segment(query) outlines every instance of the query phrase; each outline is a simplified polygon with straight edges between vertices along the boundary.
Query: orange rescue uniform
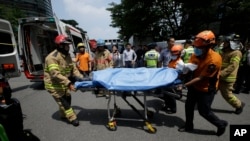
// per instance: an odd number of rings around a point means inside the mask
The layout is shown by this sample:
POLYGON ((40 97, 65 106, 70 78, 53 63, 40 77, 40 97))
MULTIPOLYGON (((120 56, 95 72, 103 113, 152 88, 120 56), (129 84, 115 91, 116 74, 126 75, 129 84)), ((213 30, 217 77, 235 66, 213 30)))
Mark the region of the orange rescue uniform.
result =
POLYGON ((196 70, 194 70, 194 74, 193 78, 202 76, 203 77, 205 78, 200 81, 200 82, 193 85, 196 90, 204 92, 208 92, 209 87, 210 88, 215 88, 217 91, 218 87, 219 79, 219 75, 222 63, 222 59, 220 55, 212 50, 213 49, 209 49, 209 50, 206 57, 202 58, 198 58, 193 54, 190 59, 189 62, 197 65, 198 66, 196 70))

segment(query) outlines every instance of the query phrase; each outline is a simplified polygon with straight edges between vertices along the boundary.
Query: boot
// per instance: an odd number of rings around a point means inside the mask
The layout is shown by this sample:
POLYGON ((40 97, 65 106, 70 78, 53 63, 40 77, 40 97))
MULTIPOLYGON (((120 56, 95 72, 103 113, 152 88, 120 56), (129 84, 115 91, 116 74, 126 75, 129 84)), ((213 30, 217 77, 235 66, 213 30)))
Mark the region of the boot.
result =
POLYGON ((79 126, 79 122, 76 118, 75 120, 71 121, 71 124, 74 126, 79 126))

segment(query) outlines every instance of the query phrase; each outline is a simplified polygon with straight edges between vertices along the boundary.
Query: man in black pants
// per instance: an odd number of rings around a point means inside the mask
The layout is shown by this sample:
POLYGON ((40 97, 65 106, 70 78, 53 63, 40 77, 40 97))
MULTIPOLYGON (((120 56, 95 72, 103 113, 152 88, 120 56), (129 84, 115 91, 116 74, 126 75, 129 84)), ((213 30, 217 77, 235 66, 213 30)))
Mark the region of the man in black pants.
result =
POLYGON ((194 128, 193 122, 195 105, 197 104, 198 110, 200 115, 212 124, 216 126, 217 130, 216 135, 221 136, 225 131, 226 127, 228 123, 224 120, 220 120, 211 110, 211 105, 213 101, 215 95, 218 88, 218 80, 222 63, 222 59, 220 55, 212 50, 211 48, 215 42, 215 36, 213 32, 208 30, 206 30, 199 33, 196 37, 193 44, 194 46, 194 53, 191 57, 189 61, 191 63, 197 65, 197 67, 194 71, 192 80, 184 84, 188 87, 187 99, 185 105, 186 121, 185 126, 179 129, 178 131, 183 132, 188 132, 193 130, 194 128))

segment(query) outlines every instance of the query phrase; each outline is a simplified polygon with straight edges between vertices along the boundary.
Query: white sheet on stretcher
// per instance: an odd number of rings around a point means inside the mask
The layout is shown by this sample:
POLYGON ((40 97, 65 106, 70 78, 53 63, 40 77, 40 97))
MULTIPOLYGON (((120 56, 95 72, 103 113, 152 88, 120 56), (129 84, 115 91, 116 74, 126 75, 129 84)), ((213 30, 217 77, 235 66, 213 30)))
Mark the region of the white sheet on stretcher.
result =
POLYGON ((163 86, 166 86, 173 85, 177 79, 178 75, 178 73, 175 69, 169 68, 110 68, 112 69, 107 69, 93 72, 93 79, 92 81, 88 81, 76 82, 75 85, 76 88, 83 88, 90 87, 101 86, 107 89, 108 90, 131 91, 144 90, 148 90, 163 86))

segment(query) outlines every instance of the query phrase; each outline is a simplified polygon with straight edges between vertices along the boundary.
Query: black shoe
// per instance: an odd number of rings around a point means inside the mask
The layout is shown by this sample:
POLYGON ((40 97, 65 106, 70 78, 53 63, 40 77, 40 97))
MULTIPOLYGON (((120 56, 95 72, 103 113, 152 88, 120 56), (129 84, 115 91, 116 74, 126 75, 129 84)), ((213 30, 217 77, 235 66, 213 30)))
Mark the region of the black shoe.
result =
POLYGON ((243 107, 244 109, 245 104, 246 103, 242 102, 240 108, 236 108, 235 112, 233 113, 237 114, 241 114, 243 111, 243 107))
POLYGON ((63 120, 67 120, 67 118, 63 116, 61 116, 60 119, 63 120))
POLYGON ((79 126, 79 122, 76 118, 75 120, 71 121, 71 124, 74 126, 79 126))
POLYGON ((186 126, 179 128, 178 131, 181 132, 189 132, 193 131, 193 127, 184 127, 186 126))
POLYGON ((224 134, 225 131, 228 124, 225 120, 224 122, 225 122, 223 126, 222 127, 218 127, 217 130, 216 135, 218 136, 222 136, 220 135, 224 134))

